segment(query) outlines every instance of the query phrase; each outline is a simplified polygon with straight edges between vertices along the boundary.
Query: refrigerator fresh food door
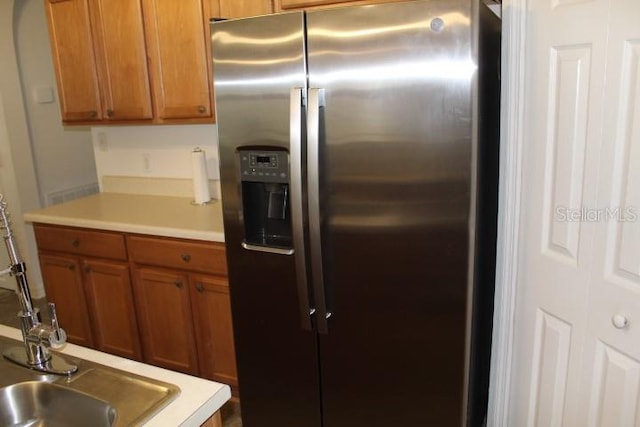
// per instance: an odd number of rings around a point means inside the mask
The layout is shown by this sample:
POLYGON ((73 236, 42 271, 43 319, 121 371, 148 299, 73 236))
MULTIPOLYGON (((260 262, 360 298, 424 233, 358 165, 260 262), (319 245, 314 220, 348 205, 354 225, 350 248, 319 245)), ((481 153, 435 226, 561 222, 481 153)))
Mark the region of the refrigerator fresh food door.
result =
POLYGON ((473 123, 473 83, 476 71, 472 40, 472 10, 470 1, 410 2, 307 12, 309 94, 309 160, 318 159, 319 166, 309 165, 310 247, 314 297, 325 302, 325 332, 319 335, 323 417, 324 426, 461 426, 465 404, 465 364, 469 333, 467 326, 468 315, 473 123), (317 222, 314 218, 313 182, 318 182, 317 222), (318 138, 317 154, 310 142, 318 138))
POLYGON ((224 222, 243 423, 244 427, 321 426, 316 332, 311 331, 309 300, 307 294, 306 281, 302 199, 303 194, 304 116, 303 97, 306 93, 304 18, 303 13, 290 13, 254 19, 212 23, 212 51, 216 101, 224 222))

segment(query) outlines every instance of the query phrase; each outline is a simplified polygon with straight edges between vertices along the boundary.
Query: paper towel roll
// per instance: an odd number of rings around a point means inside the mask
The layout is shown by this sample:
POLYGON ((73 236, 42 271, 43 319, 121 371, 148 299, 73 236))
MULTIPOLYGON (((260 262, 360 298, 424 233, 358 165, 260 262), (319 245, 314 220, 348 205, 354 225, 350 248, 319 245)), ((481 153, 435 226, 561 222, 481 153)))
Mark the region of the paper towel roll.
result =
POLYGON ((192 152, 192 174, 193 180, 194 202, 196 204, 204 204, 210 201, 210 197, 207 172, 206 169, 206 159, 205 152, 199 148, 195 148, 192 152))

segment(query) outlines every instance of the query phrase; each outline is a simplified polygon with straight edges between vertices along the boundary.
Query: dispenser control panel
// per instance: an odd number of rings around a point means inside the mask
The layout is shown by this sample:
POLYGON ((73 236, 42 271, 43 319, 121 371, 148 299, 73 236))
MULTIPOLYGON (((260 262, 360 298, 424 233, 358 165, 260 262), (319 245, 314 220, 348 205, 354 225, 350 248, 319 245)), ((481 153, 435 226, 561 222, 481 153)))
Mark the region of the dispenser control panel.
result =
POLYGON ((265 150, 261 151, 255 150, 238 150, 241 178, 242 181, 260 182, 289 183, 289 168, 288 153, 283 150, 265 150))

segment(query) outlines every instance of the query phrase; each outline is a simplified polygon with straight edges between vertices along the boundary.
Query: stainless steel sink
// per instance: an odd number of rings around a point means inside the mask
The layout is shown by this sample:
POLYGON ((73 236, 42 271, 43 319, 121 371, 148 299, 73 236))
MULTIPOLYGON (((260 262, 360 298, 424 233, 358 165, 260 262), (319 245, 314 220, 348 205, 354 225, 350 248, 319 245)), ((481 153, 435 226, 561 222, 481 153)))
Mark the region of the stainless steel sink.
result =
POLYGON ((107 427, 113 426, 116 418, 116 410, 108 403, 81 392, 76 391, 63 386, 45 382, 31 381, 19 383, 0 389, 0 426, 39 426, 44 425, 52 427, 84 426, 107 427))
MULTIPOLYGON (((124 427, 141 425, 178 396, 180 392, 179 388, 171 384, 122 371, 84 360, 65 356, 79 366, 78 372, 68 377, 43 373, 25 368, 0 357, 0 426, 32 427, 39 426, 62 426, 66 427, 105 426, 124 427)), ((23 343, 0 336, 0 352, 9 347, 19 346, 23 343)))

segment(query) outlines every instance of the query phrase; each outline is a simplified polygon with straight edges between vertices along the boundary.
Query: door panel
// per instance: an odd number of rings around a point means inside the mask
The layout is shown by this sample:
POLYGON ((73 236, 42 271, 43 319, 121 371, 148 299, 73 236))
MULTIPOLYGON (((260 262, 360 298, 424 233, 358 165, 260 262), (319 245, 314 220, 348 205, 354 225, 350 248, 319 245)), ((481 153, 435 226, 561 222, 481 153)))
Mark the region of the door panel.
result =
POLYGON ((472 81, 475 69, 471 52, 471 9, 467 1, 416 2, 308 12, 309 87, 324 89, 325 106, 322 110, 321 184, 322 251, 326 292, 331 315, 328 335, 320 335, 320 344, 324 426, 413 425, 427 416, 431 425, 459 425, 463 416, 467 327, 469 237, 472 143, 472 81), (442 31, 431 31, 429 24, 434 18, 455 15, 459 18, 447 21, 442 31))
POLYGON ((640 29, 637 24, 640 19, 640 3, 627 0, 615 0, 611 5, 605 93, 604 128, 600 159, 601 169, 597 207, 601 208, 596 230, 594 246, 598 254, 595 258, 589 287, 588 330, 582 381, 588 393, 583 396, 583 403, 591 408, 584 424, 594 426, 637 425, 640 399, 640 331, 637 327, 640 316, 640 264, 638 257, 640 250, 640 123, 638 119, 640 112, 640 29))
POLYGON ((151 98, 141 4, 140 0, 135 1, 125 0, 115 1, 111 0, 105 1, 101 0, 91 3, 92 21, 96 42, 96 54, 99 64, 98 69, 104 102, 104 118, 116 120, 151 119, 152 115, 151 98))
POLYGON ((198 375, 197 353, 192 320, 192 313, 188 287, 189 283, 186 274, 170 270, 142 267, 137 267, 134 271, 134 292, 137 308, 139 325, 143 347, 144 362, 193 375, 198 375))
POLYGON ((39 259, 48 302, 56 304, 56 310, 60 326, 66 331, 69 342, 88 347, 94 346, 84 290, 80 262, 77 258, 70 256, 62 256, 41 254, 39 259))
POLYGON ((509 424, 534 426, 559 425, 637 425, 640 378, 640 334, 632 325, 640 315, 640 268, 636 258, 640 247, 640 217, 635 207, 639 204, 640 128, 635 120, 640 104, 639 32, 640 7, 636 2, 623 0, 611 2, 594 0, 585 2, 534 2, 529 23, 528 100, 525 112, 527 120, 523 178, 522 242, 516 325, 514 364, 515 368, 513 396, 517 394, 509 424))
POLYGON ((114 261, 84 259, 83 264, 85 282, 85 294, 90 312, 96 348, 109 353, 136 360, 142 360, 142 353, 133 299, 133 294, 128 264, 114 261))
POLYGON ((247 21, 225 21, 212 24, 212 44, 217 114, 224 223, 233 324, 242 407, 242 419, 244 427, 275 427, 300 425, 315 427, 321 426, 316 336, 314 332, 302 329, 301 325, 295 269, 294 256, 251 251, 241 247, 244 237, 244 216, 251 213, 242 211, 237 154, 236 148, 246 146, 270 146, 289 150, 290 128, 290 89, 306 87, 303 29, 303 14, 296 12, 259 18, 247 25, 247 21))

